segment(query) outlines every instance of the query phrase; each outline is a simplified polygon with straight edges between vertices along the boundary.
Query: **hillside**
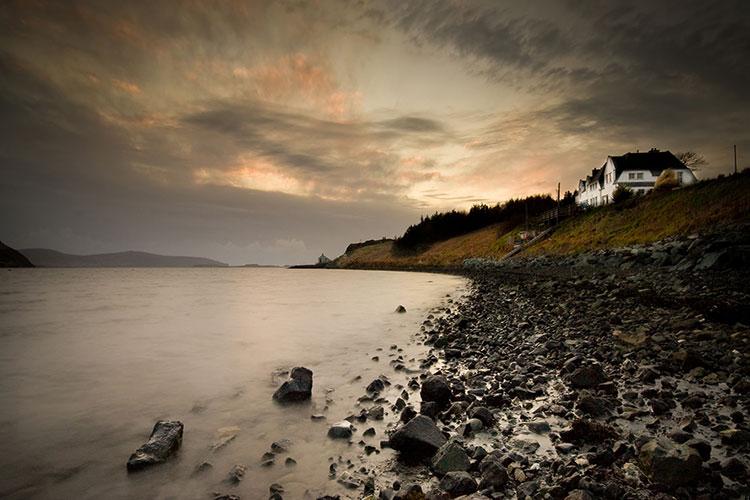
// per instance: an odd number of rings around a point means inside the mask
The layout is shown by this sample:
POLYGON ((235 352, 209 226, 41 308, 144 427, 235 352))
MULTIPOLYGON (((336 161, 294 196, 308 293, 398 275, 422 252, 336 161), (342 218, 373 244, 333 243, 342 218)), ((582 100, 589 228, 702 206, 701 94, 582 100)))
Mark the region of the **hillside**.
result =
POLYGON ((674 236, 687 236, 694 233, 712 232, 722 226, 750 221, 750 171, 738 175, 704 182, 669 192, 655 193, 617 205, 611 205, 595 209, 563 222, 550 238, 524 251, 523 255, 562 255, 606 248, 615 248, 629 245, 650 243, 674 236))
MULTIPOLYGON (((546 254, 563 255, 605 248, 613 248, 636 244, 649 243, 673 236, 685 236, 695 233, 714 231, 722 226, 750 221, 750 173, 746 172, 739 175, 702 182, 692 186, 669 192, 654 193, 619 204, 596 208, 563 222, 551 237, 527 249, 520 254, 525 256, 546 254)), ((335 260, 337 266, 347 268, 413 269, 418 268, 454 268, 460 266, 465 258, 478 258, 498 259, 512 249, 511 241, 519 229, 498 224, 428 246, 417 252, 404 253, 395 248, 391 240, 355 248, 335 260)))
POLYGON ((502 224, 496 224, 486 228, 433 244, 423 251, 419 252, 403 252, 394 247, 394 240, 387 240, 356 248, 336 259, 335 263, 338 267, 351 268, 413 268, 456 267, 461 265, 465 259, 477 256, 496 259, 504 255, 513 247, 509 239, 515 234, 502 224))
POLYGON ((16 250, 0 242, 0 267, 34 267, 34 265, 30 262, 28 258, 16 250))
POLYGON ((131 251, 101 254, 83 255, 68 254, 48 249, 33 248, 19 250, 38 267, 225 267, 227 264, 210 259, 198 257, 174 256, 168 256, 135 251, 131 251))

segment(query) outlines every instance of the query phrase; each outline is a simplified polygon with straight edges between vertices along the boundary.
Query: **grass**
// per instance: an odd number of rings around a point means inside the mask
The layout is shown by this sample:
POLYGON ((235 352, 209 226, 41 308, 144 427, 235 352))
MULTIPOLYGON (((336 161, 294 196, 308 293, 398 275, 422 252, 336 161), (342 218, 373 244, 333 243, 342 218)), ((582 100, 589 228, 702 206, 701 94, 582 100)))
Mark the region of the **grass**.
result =
POLYGON ((611 205, 595 209, 564 222, 550 238, 524 251, 524 255, 550 254, 554 255, 578 253, 584 251, 638 244, 649 243, 672 236, 685 236, 690 234, 710 231, 721 226, 750 220, 750 174, 744 173, 733 177, 702 182, 692 186, 668 192, 655 192, 641 198, 634 199, 619 205, 611 205))
MULTIPOLYGON (((750 171, 738 175, 702 182, 692 186, 668 192, 656 192, 618 204, 597 208, 563 222, 551 237, 523 251, 520 255, 560 255, 653 242, 667 237, 712 231, 724 225, 750 221, 750 171)), ((460 266, 465 259, 476 257, 498 259, 512 249, 512 239, 520 229, 507 224, 497 224, 473 232, 431 245, 416 252, 404 253, 394 248, 393 241, 386 241, 359 248, 338 258, 335 262, 341 267, 368 268, 446 268, 460 266)))
POLYGON ((507 253, 513 247, 510 238, 517 232, 500 223, 479 230, 444 241, 433 244, 419 252, 405 253, 395 248, 392 241, 388 241, 367 246, 341 256, 336 261, 340 267, 403 268, 418 268, 449 267, 460 266, 465 259, 473 257, 499 258, 507 253))

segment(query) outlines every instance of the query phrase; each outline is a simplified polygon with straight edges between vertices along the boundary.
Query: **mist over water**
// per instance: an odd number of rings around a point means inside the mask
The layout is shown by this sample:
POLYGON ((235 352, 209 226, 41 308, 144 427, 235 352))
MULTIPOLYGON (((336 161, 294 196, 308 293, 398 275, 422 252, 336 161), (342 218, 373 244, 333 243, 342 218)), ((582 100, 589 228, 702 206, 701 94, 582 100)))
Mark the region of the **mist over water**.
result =
MULTIPOLYGON (((0 438, 4 451, 0 456, 0 497, 9 498, 211 498, 211 492, 233 493, 245 498, 267 498, 270 483, 282 483, 290 499, 323 492, 347 494, 343 487, 328 479, 329 456, 361 466, 363 449, 356 444, 361 438, 373 445, 384 438, 382 422, 359 423, 351 444, 326 438, 328 425, 360 410, 356 401, 372 378, 385 373, 394 383, 384 394, 392 403, 412 373, 395 371, 389 361, 401 353, 408 368, 416 368, 426 349, 415 337, 420 323, 433 308, 462 293, 466 282, 458 277, 428 274, 366 271, 201 268, 197 269, 36 269, 5 271, 0 282, 0 438), (182 448, 173 460, 136 474, 127 474, 125 464, 130 454, 147 439, 157 419, 178 419, 186 425, 182 448), (270 398, 284 377, 273 373, 299 364, 315 371, 312 402, 283 408, 270 398), (279 438, 293 441, 288 454, 280 454, 272 467, 261 467, 261 456, 279 438), (234 463, 249 466, 244 481, 236 487, 222 482, 234 463), (226 428, 236 427, 237 437, 215 452, 210 449, 226 428), (196 476, 194 468, 205 460, 214 468, 196 476), (373 425, 378 434, 371 438, 362 438, 362 431, 373 425), (311 421, 312 413, 325 413, 327 421, 311 421), (407 314, 393 313, 398 304, 406 305, 407 314), (287 455, 297 461, 297 466, 284 465, 287 455), (389 348, 396 343, 403 352, 389 348)), ((394 459, 391 451, 370 457, 368 463, 394 459)))

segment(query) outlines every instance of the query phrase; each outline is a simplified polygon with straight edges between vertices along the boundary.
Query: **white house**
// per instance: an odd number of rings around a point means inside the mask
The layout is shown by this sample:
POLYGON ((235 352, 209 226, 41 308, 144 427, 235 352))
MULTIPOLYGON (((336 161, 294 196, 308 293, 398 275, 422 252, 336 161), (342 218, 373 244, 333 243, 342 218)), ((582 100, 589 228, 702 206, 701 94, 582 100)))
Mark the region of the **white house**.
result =
POLYGON ((684 164, 671 152, 654 149, 644 153, 627 153, 621 156, 608 156, 606 161, 599 169, 593 169, 591 174, 584 179, 579 180, 576 198, 577 205, 594 206, 604 205, 612 202, 612 196, 616 188, 621 185, 627 187, 637 194, 642 194, 652 190, 657 179, 666 168, 674 170, 680 185, 686 185, 694 183, 697 179, 692 170, 684 164))

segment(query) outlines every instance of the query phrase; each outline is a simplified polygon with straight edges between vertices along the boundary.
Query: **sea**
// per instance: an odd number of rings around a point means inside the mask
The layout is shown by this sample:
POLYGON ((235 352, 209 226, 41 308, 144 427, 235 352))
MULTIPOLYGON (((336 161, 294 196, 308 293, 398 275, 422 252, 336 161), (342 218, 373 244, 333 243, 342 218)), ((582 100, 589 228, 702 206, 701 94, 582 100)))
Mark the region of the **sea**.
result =
POLYGON ((462 277, 438 274, 373 271, 269 268, 151 268, 37 269, 0 270, 0 498, 212 499, 217 494, 236 495, 243 499, 268 498, 271 484, 281 485, 284 498, 314 498, 326 494, 359 499, 363 489, 350 489, 329 474, 333 463, 338 477, 347 470, 356 481, 384 469, 395 453, 379 446, 395 413, 391 405, 405 391, 409 403, 418 407, 418 392, 408 388, 428 350, 420 330, 425 317, 442 314, 466 293, 467 283, 462 277), (147 441, 156 420, 179 420, 185 425, 182 446, 170 461, 130 474, 125 468, 129 455, 147 441), (363 398, 367 384, 382 375, 391 383, 384 391, 386 420, 356 423, 352 440, 335 440, 326 436, 330 425, 376 404, 363 398), (271 397, 293 366, 304 366, 314 371, 313 397, 307 404, 279 405, 271 397), (233 466, 246 466, 245 478, 237 484, 226 481, 233 466), (286 449, 268 460, 273 442, 282 443, 286 449), (374 427, 375 436, 363 436, 364 429, 374 427), (407 308, 405 313, 394 312, 399 304, 407 308))

